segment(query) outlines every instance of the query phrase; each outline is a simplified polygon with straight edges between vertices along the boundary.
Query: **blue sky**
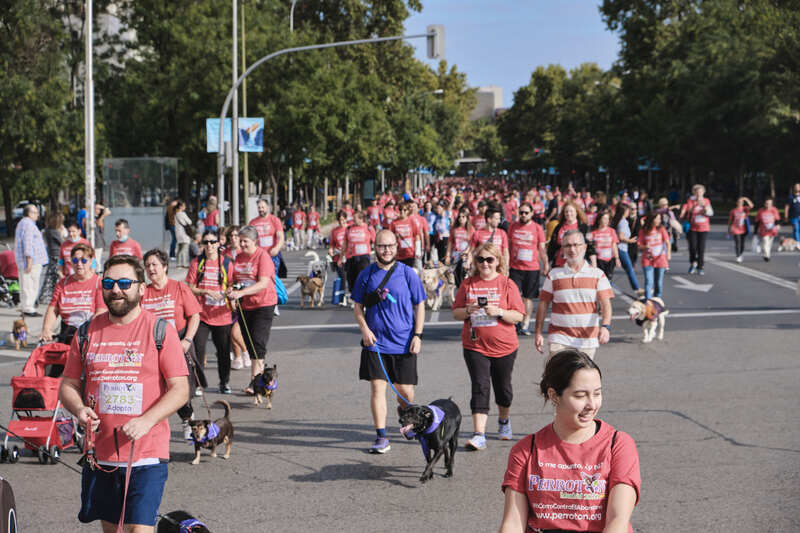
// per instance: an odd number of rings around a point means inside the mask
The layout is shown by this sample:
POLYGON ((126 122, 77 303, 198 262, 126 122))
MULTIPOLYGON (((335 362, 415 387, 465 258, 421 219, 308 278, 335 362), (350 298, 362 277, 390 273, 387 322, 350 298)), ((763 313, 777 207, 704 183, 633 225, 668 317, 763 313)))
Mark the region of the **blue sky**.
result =
MULTIPOLYGON (((405 23, 408 34, 424 33, 427 24, 443 24, 446 32, 446 58, 449 65, 455 64, 460 72, 466 72, 468 84, 473 87, 494 85, 503 87, 503 104, 506 108, 512 104, 514 91, 529 82, 531 72, 538 66, 558 63, 568 69, 585 62, 594 62, 606 70, 615 61, 619 48, 619 41, 616 35, 608 31, 602 21, 598 9, 599 2, 594 0, 423 0, 423 11, 412 15, 405 23)), ((435 66, 436 61, 427 60, 425 40, 417 39, 408 42, 417 49, 417 58, 435 66)))

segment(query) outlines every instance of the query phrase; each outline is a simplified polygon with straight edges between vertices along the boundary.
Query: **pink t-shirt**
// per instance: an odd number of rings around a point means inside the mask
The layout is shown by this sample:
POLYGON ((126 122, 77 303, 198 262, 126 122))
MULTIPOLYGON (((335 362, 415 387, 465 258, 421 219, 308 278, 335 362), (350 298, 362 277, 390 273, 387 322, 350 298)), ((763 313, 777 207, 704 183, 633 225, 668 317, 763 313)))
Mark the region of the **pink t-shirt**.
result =
POLYGON ((471 236, 471 234, 466 227, 452 227, 450 231, 451 255, 451 259, 455 261, 468 249, 471 236))
POLYGON ((735 208, 729 212, 729 224, 731 228, 731 233, 734 235, 743 235, 747 232, 746 221, 749 214, 749 208, 747 206, 740 208, 735 208))
POLYGON ((167 320, 179 331, 186 327, 187 319, 201 312, 201 306, 187 285, 169 278, 163 289, 158 290, 151 284, 147 285, 141 303, 142 307, 156 316, 167 320))
POLYGON ((668 268, 667 251, 670 245, 669 237, 664 227, 660 226, 645 234, 644 229, 640 230, 637 242, 640 250, 641 261, 642 267, 651 266, 657 268, 668 268))
POLYGON ((50 306, 53 306, 63 322, 71 326, 77 327, 94 316, 96 311, 106 309, 97 275, 94 274, 86 280, 80 282, 75 275, 70 275, 58 281, 52 295, 50 306))
POLYGON ((375 233, 373 228, 365 224, 356 226, 355 224, 347 228, 346 233, 346 245, 345 258, 348 259, 357 256, 369 255, 371 251, 375 238, 375 233))
POLYGON ((232 279, 234 283, 240 282, 246 287, 256 283, 262 277, 270 278, 267 287, 256 294, 244 296, 241 300, 242 307, 247 310, 270 306, 277 304, 277 295, 274 282, 275 271, 273 261, 269 254, 262 249, 258 249, 251 255, 243 251, 238 254, 233 267, 233 274, 232 279))
POLYGON ((759 236, 777 236, 778 232, 778 227, 777 223, 779 219, 779 214, 776 208, 772 207, 770 209, 762 208, 757 212, 756 221, 759 222, 759 236))
MULTIPOLYGON (((567 443, 559 438, 550 423, 535 434, 535 446, 533 455, 531 451, 533 437, 529 435, 514 445, 509 455, 507 468, 502 485, 502 490, 510 489, 525 495, 529 504, 527 530, 546 529, 557 529, 600 532, 605 526, 608 497, 613 487, 620 483, 631 486, 635 490, 637 504, 640 496, 641 478, 638 454, 635 443, 629 435, 621 431, 615 432, 614 427, 601 421, 599 431, 587 441, 580 444, 567 443)), ((634 531, 629 523, 628 532, 634 531)))
MULTIPOLYGON (((197 283, 199 275, 198 268, 198 258, 194 258, 190 264, 185 281, 189 285, 195 286, 199 288, 224 294, 226 287, 222 287, 226 276, 220 276, 220 266, 224 267, 224 259, 221 258, 217 261, 205 260, 203 264, 203 275, 201 281, 197 283), (223 284, 219 282, 222 277, 223 284)), ((208 295, 200 295, 195 297, 201 307, 200 314, 200 320, 209 325, 216 326, 227 325, 233 323, 233 316, 231 312, 231 307, 226 298, 217 300, 208 295)), ((232 272, 227 272, 228 287, 231 281, 232 272)))
MULTIPOLYGON (((168 326, 160 355, 153 339, 153 330, 156 317, 143 309, 139 316, 128 325, 111 324, 107 312, 93 318, 89 328, 85 362, 86 370, 84 401, 88 406, 90 398, 96 401, 95 410, 101 421, 96 438, 96 456, 99 461, 114 462, 128 462, 131 441, 118 430, 119 454, 116 450, 113 430, 148 411, 167 391, 167 379, 188 375, 188 370, 176 331, 168 326)), ((136 441, 133 462, 147 458, 168 459, 170 434, 168 420, 164 419, 153 427, 146 435, 136 441)), ((73 339, 63 374, 67 378, 80 379, 82 374, 82 359, 79 346, 79 339, 77 334, 73 339)))
POLYGON ((690 223, 690 231, 697 232, 706 232, 710 231, 710 223, 709 218, 706 214, 706 208, 710 206, 710 200, 707 198, 703 198, 702 205, 694 199, 689 199, 686 204, 686 215, 690 223))
POLYGON ((398 246, 397 258, 401 260, 415 257, 417 239, 421 237, 420 228, 414 219, 409 216, 404 219, 398 219, 392 222, 391 227, 391 231, 396 235, 398 246))
MULTIPOLYGON (((506 322, 500 318, 487 316, 482 310, 466 319, 462 328, 462 344, 464 348, 478 352, 488 357, 500 357, 508 355, 519 348, 519 343, 514 325, 506 322), (476 339, 471 338, 474 331, 476 339)), ((498 275, 492 280, 484 280, 477 276, 470 277, 461 284, 453 304, 453 309, 464 307, 468 304, 477 304, 477 297, 487 297, 487 304, 524 313, 525 311, 517 285, 508 278, 502 275, 498 275)))
POLYGON ((494 244, 502 250, 508 249, 508 237, 505 231, 499 228, 493 231, 488 228, 485 228, 474 231, 470 240, 470 244, 474 249, 485 243, 491 239, 493 244, 494 244))
POLYGON ((256 217, 249 222, 250 226, 255 227, 258 233, 258 240, 257 245, 268 252, 276 244, 278 231, 282 229, 282 225, 279 219, 275 216, 270 214, 265 217, 256 217))
POLYGON ((301 210, 296 210, 293 214, 293 229, 301 230, 306 220, 306 213, 301 210))
POLYGON ((510 268, 517 270, 521 270, 532 271, 540 269, 539 260, 539 245, 545 242, 545 236, 541 225, 534 222, 528 222, 526 225, 519 222, 513 222, 509 228, 510 252, 510 268))
POLYGON ((315 230, 319 230, 319 220, 320 216, 318 212, 315 211, 308 214, 308 229, 315 230))
POLYGON ((344 246, 347 227, 345 226, 337 226, 331 230, 330 239, 330 247, 334 250, 333 259, 334 262, 338 262, 340 258, 341 254, 344 250, 344 246))
POLYGON ((109 257, 117 255, 131 255, 142 259, 143 256, 140 244, 129 236, 124 242, 118 240, 114 240, 109 247, 109 257))
POLYGON ((616 231, 610 227, 591 231, 588 237, 593 243, 597 256, 597 260, 610 261, 614 259, 614 247, 618 244, 619 240, 616 231))

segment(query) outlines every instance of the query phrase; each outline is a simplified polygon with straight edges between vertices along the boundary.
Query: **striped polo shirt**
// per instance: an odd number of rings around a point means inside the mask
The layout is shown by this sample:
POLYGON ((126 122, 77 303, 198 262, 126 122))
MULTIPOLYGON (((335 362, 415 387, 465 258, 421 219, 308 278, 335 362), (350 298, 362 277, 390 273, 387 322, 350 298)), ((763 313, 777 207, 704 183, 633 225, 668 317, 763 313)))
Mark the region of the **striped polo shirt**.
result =
POLYGON ((600 269, 593 267, 585 260, 582 266, 576 273, 567 265, 552 269, 546 278, 539 296, 540 301, 552 301, 551 319, 548 331, 548 341, 576 348, 597 348, 599 344, 597 339, 600 325, 600 316, 597 309, 598 298, 613 298, 613 291, 607 278, 600 269))

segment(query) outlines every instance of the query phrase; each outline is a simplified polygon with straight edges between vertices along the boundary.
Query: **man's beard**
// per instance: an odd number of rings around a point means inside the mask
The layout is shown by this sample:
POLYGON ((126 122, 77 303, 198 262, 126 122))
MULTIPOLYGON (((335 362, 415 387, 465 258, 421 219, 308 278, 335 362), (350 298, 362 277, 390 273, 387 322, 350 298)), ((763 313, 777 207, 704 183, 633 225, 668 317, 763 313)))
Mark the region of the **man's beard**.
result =
POLYGON ((141 298, 138 290, 135 290, 129 298, 123 291, 121 299, 112 299, 112 295, 104 295, 103 299, 108 309, 109 314, 116 317, 122 317, 127 315, 132 310, 138 306, 141 298))
POLYGON ((379 254, 376 254, 376 260, 379 264, 383 265, 387 265, 392 263, 395 261, 396 257, 397 253, 393 254, 389 260, 383 260, 379 254))

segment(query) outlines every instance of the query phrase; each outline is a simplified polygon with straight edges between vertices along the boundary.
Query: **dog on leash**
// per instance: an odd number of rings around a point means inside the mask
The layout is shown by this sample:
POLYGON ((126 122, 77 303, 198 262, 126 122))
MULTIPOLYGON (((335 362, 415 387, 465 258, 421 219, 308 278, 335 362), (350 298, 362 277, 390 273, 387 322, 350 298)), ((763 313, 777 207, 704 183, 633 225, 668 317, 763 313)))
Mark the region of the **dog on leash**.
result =
POLYGON ((777 252, 783 252, 800 251, 800 243, 796 240, 792 238, 783 236, 779 238, 779 244, 777 248, 777 252))
POLYGON ((16 350, 27 346, 27 325, 24 319, 24 314, 21 314, 19 319, 14 321, 11 334, 11 339, 15 344, 16 350))
POLYGON ((190 463, 197 466, 200 462, 201 449, 206 448, 211 450, 211 457, 217 457, 216 447, 224 443, 226 447, 223 458, 228 459, 231 453, 232 441, 234 434, 234 429, 229 417, 231 409, 229 403, 223 400, 217 400, 214 405, 220 404, 225 410, 223 417, 218 419, 213 422, 209 420, 190 420, 191 434, 195 449, 195 457, 190 463))
POLYGON ((317 302, 317 307, 322 307, 323 301, 323 290, 324 282, 321 277, 311 277, 304 275, 300 275, 295 280, 301 284, 301 302, 300 307, 304 309, 306 297, 310 297, 310 307, 314 307, 315 301, 317 302))
POLYGON ((438 399, 427 405, 411 405, 398 409, 401 432, 407 439, 419 439, 427 465, 419 481, 424 483, 433 477, 433 467, 444 454, 446 471, 444 477, 451 477, 453 473, 454 456, 458 445, 458 437, 462 417, 458 406, 450 399, 438 399))
POLYGON ((250 385, 254 393, 254 405, 259 405, 264 401, 266 409, 272 409, 272 399, 277 389, 278 383, 277 364, 270 367, 265 367, 262 373, 257 375, 251 382, 250 385))
POLYGON ((642 326, 643 332, 643 343, 649 343, 655 338, 659 340, 663 340, 666 317, 670 314, 661 298, 654 297, 647 300, 636 300, 631 303, 628 309, 629 318, 635 321, 637 325, 642 326), (658 327, 658 333, 656 337, 656 330, 658 327))
POLYGON ((206 525, 187 512, 179 510, 162 515, 158 523, 156 533, 211 533, 206 525))
POLYGON ((426 268, 421 271, 420 278, 426 291, 427 298, 426 302, 432 311, 436 311, 440 309, 445 295, 447 295, 452 305, 455 298, 455 276, 448 266, 443 264, 435 268, 426 268))

